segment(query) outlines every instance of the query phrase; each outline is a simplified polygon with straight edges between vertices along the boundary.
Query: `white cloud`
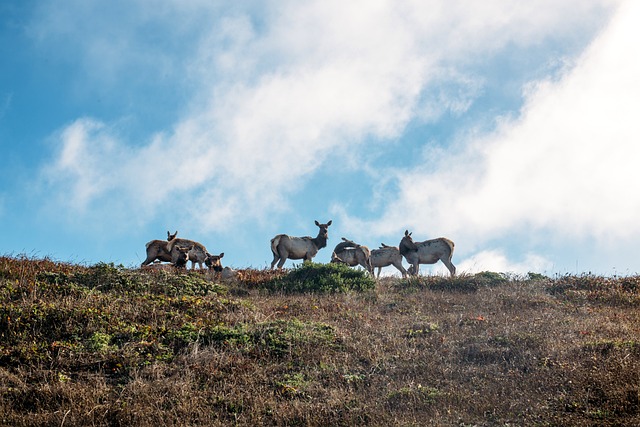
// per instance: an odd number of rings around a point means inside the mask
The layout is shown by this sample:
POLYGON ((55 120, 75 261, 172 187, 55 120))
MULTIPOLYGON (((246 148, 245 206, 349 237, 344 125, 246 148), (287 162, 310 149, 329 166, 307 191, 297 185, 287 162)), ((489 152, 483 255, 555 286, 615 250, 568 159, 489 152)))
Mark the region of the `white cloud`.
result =
POLYGON ((640 8, 629 4, 619 11, 611 24, 611 29, 596 40, 572 70, 558 82, 544 82, 535 89, 519 121, 509 125, 491 141, 487 142, 487 173, 467 202, 478 207, 490 218, 489 229, 499 230, 521 221, 536 227, 550 227, 567 234, 623 237, 629 233, 640 233, 640 227, 633 214, 640 209, 640 195, 629 191, 629 184, 640 178, 636 162, 640 155, 640 147, 637 143, 640 127, 636 112, 640 110, 640 56, 634 49, 636 39, 640 38, 640 32, 634 22, 640 18, 640 8))
POLYGON ((157 134, 147 146, 133 147, 124 144, 117 128, 89 118, 81 118, 70 124, 52 138, 57 150, 55 162, 47 166, 41 175, 49 185, 60 190, 57 202, 73 210, 82 212, 94 208, 108 216, 113 210, 106 211, 94 205, 97 200, 104 205, 105 198, 111 201, 111 208, 115 204, 128 211, 153 211, 154 207, 163 202, 172 194, 200 185, 212 176, 209 171, 210 157, 201 151, 202 145, 199 139, 203 134, 193 135, 193 129, 187 124, 183 124, 171 135, 157 134))
MULTIPOLYGON (((213 22, 186 39, 196 42, 183 69, 171 55, 166 61, 194 79, 191 105, 181 120, 140 144, 131 144, 120 133, 96 120, 79 120, 60 132, 60 149, 48 178, 63 189, 71 183, 73 205, 86 207, 99 198, 113 195, 128 200, 127 210, 152 209, 172 197, 184 203, 185 214, 208 226, 256 217, 261 218, 286 207, 286 195, 304 186, 304 181, 348 143, 350 151, 371 137, 375 140, 399 138, 409 122, 416 118, 435 120, 445 111, 463 114, 481 90, 482 78, 460 70, 511 44, 523 48, 549 38, 592 30, 610 1, 562 2, 544 0, 523 5, 500 1, 477 3, 440 1, 401 3, 391 1, 367 2, 273 2, 266 8, 261 25, 256 25, 250 13, 236 10, 221 16, 219 7, 199 9, 188 3, 188 14, 178 15, 187 21, 202 12, 196 22, 213 22), (425 93, 446 81, 455 81, 455 91, 441 90, 438 104, 425 102, 425 93)), ((560 215, 573 212, 555 207, 566 194, 556 190, 559 174, 554 169, 575 153, 575 146, 556 151, 548 139, 586 136, 569 131, 568 121, 579 125, 587 112, 566 117, 566 108, 587 107, 570 101, 581 85, 567 78, 536 89, 521 122, 506 124, 501 134, 491 137, 465 157, 482 162, 474 167, 451 167, 449 160, 441 158, 441 171, 434 175, 413 171, 399 176, 400 198, 397 203, 402 211, 391 211, 386 215, 422 226, 461 232, 461 227, 478 227, 478 235, 501 230, 517 221, 550 223, 560 215), (537 191, 541 176, 556 176, 553 188, 542 188, 548 198, 522 201, 520 190, 537 191), (543 116, 538 111, 549 111, 544 90, 557 94, 553 105, 559 115, 543 116), (559 160, 546 160, 547 151, 556 152, 559 160), (520 179, 526 187, 507 185, 520 179), (524 156, 515 156, 521 150, 534 151, 524 156), (542 143, 534 145, 531 138, 543 138, 542 143), (539 216, 540 203, 549 202, 539 216), (423 224, 424 213, 432 221, 423 224), (524 174, 522 166, 533 170, 524 174)), ((119 35, 110 43, 106 27, 86 28, 80 36, 91 35, 82 45, 88 69, 120 56, 108 75, 114 79, 141 48, 150 45, 135 28, 136 19, 126 19, 124 34, 134 48, 130 49, 119 35)), ((55 13, 55 25, 41 28, 41 38, 52 32, 59 35, 71 17, 55 13)), ((170 12, 150 15, 161 29, 170 26, 170 12)), ((605 187, 591 174, 588 188, 598 191, 605 187)), ((602 158, 602 153, 588 151, 583 163, 602 158)), ((146 16, 141 2, 131 12, 146 16)), ((587 65, 583 84, 592 83, 587 65)), ((608 166, 624 159, 614 156, 607 161, 608 166)), ((181 9, 172 3, 172 12, 181 9)))
POLYGON ((476 245, 528 228, 533 236, 543 230, 551 230, 557 238, 594 237, 606 242, 638 236, 640 229, 636 214, 640 209, 640 194, 631 189, 640 176, 638 171, 640 123, 636 116, 640 108, 640 55, 635 47, 640 31, 635 24, 640 18, 640 4, 627 1, 618 11, 608 27, 559 79, 539 82, 529 88, 525 105, 519 117, 504 121, 494 134, 480 136, 471 134, 462 153, 446 151, 437 158, 426 159, 439 165, 437 172, 425 171, 421 168, 399 173, 398 184, 400 195, 390 202, 378 225, 386 234, 397 230, 398 224, 416 228, 418 234, 434 232, 457 236, 476 245))
POLYGON ((120 154, 116 147, 116 141, 109 135, 102 132, 104 125, 91 119, 79 119, 64 129, 58 137, 63 142, 55 164, 48 167, 44 172, 46 179, 54 183, 63 182, 66 187, 63 197, 71 208, 75 210, 84 210, 92 199, 118 183, 109 181, 109 168, 100 163, 99 159, 112 159, 120 154))
MULTIPOLYGON (((522 260, 514 262, 500 249, 480 251, 456 265, 458 273, 463 273, 472 274, 484 271, 489 271, 506 273, 525 274, 529 272, 548 272, 553 266, 552 262, 539 255, 530 253, 526 254, 522 260)), ((441 273, 448 272, 444 266, 438 265, 435 270, 441 273)))

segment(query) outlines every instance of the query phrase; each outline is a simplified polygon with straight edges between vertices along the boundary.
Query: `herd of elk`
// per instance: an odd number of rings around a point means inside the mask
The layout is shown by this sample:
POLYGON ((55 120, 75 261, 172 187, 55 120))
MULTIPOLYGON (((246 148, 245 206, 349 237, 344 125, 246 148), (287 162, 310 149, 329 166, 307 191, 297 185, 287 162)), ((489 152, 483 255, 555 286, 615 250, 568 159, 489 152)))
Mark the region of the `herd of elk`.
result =
MULTIPOLYGON (((365 246, 343 237, 341 242, 334 248, 331 257, 331 263, 341 263, 351 266, 361 266, 374 277, 374 269, 378 268, 377 275, 378 279, 383 267, 393 265, 404 277, 408 275, 419 275, 419 264, 433 264, 441 260, 453 277, 457 271, 451 261, 455 244, 447 238, 438 238, 415 243, 410 232, 406 229, 404 236, 397 247, 381 244, 380 248, 372 250, 365 246), (407 271, 402 264, 402 257, 411 265, 407 271)), ((186 268, 187 261, 191 261, 191 269, 194 269, 196 264, 203 270, 203 263, 211 269, 226 276, 233 276, 234 270, 227 267, 223 268, 221 262, 224 252, 217 255, 210 254, 202 243, 176 237, 177 231, 172 234, 168 231, 166 240, 152 240, 146 244, 146 258, 140 267, 145 267, 152 263, 168 262, 176 268, 186 268)), ((311 261, 321 249, 327 246, 328 236, 328 227, 332 224, 331 220, 323 225, 316 220, 315 225, 319 228, 318 235, 314 238, 308 236, 302 237, 293 237, 286 234, 278 234, 271 241, 272 260, 270 269, 282 268, 287 259, 296 260, 311 261)))

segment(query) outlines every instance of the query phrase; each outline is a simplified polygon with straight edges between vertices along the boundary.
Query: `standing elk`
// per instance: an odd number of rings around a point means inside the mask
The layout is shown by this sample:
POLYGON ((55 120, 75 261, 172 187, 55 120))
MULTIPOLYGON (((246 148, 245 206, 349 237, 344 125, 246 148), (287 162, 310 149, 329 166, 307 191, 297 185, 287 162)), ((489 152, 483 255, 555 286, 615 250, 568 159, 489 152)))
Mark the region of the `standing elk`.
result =
MULTIPOLYGON (((167 241, 157 240, 152 240, 146 244, 146 258, 141 266, 145 266, 156 260, 170 262, 175 265, 181 256, 179 249, 188 249, 188 261, 191 261, 191 268, 194 269, 196 262, 201 270, 204 264, 215 271, 222 271, 222 266, 220 260, 225 254, 215 255, 209 254, 203 244, 187 239, 176 238, 178 232, 171 234, 168 230, 167 235, 167 241)), ((186 267, 186 259, 185 261, 185 269, 186 267)))
POLYGON ((274 258, 271 264, 271 270, 277 264, 278 270, 282 268, 287 259, 296 260, 301 259, 305 261, 311 261, 318 251, 326 246, 328 238, 328 228, 332 223, 331 219, 327 224, 320 224, 316 219, 315 224, 320 228, 317 237, 313 238, 308 236, 304 237, 292 237, 285 234, 280 234, 271 239, 271 249, 274 258))
POLYGON ((435 264, 438 260, 442 261, 449 271, 452 277, 455 275, 456 269, 451 261, 454 249, 454 243, 450 240, 446 238, 439 238, 416 243, 415 244, 408 230, 406 230, 405 235, 402 239, 399 246, 399 251, 411 265, 409 269, 409 274, 416 275, 419 273, 419 264, 435 264))
POLYGON ((352 267, 358 265, 360 265, 368 271, 373 277, 374 273, 370 258, 371 254, 369 248, 366 246, 357 244, 343 237, 343 242, 339 243, 334 249, 331 259, 331 262, 336 263, 343 263, 352 267))
POLYGON ((401 272, 403 278, 407 276, 407 272, 402 263, 402 255, 397 247, 386 245, 382 243, 380 248, 372 250, 370 260, 371 260, 372 268, 378 268, 376 277, 379 278, 382 267, 392 265, 401 272))

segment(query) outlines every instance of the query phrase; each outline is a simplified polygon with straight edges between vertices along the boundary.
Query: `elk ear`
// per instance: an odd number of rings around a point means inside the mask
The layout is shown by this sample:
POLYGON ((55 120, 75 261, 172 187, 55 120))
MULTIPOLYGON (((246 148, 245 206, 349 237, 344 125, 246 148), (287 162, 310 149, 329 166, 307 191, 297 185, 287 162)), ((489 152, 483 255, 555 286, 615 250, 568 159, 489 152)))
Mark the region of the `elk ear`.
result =
POLYGON ((330 226, 332 224, 332 220, 329 220, 327 224, 327 226, 330 226))
POLYGON ((316 226, 320 226, 320 223, 316 220, 315 219, 315 224, 316 226))
POLYGON ((409 234, 408 230, 405 230, 405 236, 409 236, 409 234))
POLYGON ((222 253, 220 253, 219 258, 223 258, 224 256, 224 252, 222 253))

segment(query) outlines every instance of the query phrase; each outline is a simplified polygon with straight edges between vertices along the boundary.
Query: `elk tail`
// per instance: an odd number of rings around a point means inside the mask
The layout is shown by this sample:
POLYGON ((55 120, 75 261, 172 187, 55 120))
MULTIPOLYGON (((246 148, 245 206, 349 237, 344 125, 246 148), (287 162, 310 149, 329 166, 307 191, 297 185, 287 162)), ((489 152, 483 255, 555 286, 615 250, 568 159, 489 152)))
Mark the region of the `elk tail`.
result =
POLYGON ((281 234, 280 234, 271 239, 271 250, 274 255, 278 255, 277 248, 278 245, 282 236, 281 234))

